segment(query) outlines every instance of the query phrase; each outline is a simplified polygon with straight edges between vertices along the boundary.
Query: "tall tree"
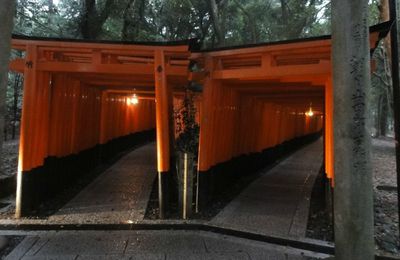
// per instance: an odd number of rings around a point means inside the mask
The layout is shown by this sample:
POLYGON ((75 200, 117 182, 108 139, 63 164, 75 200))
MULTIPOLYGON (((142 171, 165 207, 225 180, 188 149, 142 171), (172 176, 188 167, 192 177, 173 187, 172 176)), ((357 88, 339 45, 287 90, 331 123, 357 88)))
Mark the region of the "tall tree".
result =
MULTIPOLYGON (((378 3, 379 14, 379 18, 380 22, 390 21, 389 10, 389 5, 388 1, 390 0, 380 0, 379 5, 378 3)), ((388 57, 391 57, 390 46, 390 37, 386 37, 384 40, 384 42, 385 48, 388 54, 388 57)))
MULTIPOLYGON (((11 0, 2 0, 0 3, 0 155, 3 142, 4 138, 4 127, 5 123, 4 118, 6 110, 6 101, 5 103, 8 78, 8 70, 10 53, 11 45, 11 34, 13 25, 14 9, 15 1, 11 0)), ((0 169, 2 169, 1 160, 0 162, 0 169)))
POLYGON ((275 19, 271 21, 273 33, 277 35, 282 39, 292 39, 301 37, 307 35, 313 25, 317 19, 317 15, 320 11, 318 6, 324 3, 324 1, 318 0, 280 0, 279 3, 275 3, 275 6, 271 15, 275 19))
POLYGON ((134 0, 128 0, 128 1, 125 8, 123 12, 123 24, 121 34, 121 39, 124 41, 128 40, 130 37, 129 29, 130 27, 134 27, 135 25, 131 18, 132 16, 132 11, 130 10, 134 9, 136 1, 134 0))
MULTIPOLYGON (((390 60, 391 47, 390 46, 390 37, 386 37, 378 47, 374 54, 374 58, 376 63, 376 67, 372 77, 372 92, 371 101, 373 105, 374 115, 374 128, 375 126, 377 136, 385 136, 388 129, 389 120, 393 114, 392 89, 392 78, 390 68, 391 65, 390 60)), ((378 22, 384 22, 389 20, 389 11, 388 0, 379 0, 371 4, 371 11, 372 15, 371 20, 375 18, 378 22)))
POLYGON ((392 90, 392 80, 389 61, 388 54, 385 44, 380 44, 376 50, 374 54, 374 58, 376 63, 376 69, 373 73, 372 80, 372 93, 371 100, 374 106, 375 114, 374 120, 374 124, 376 131, 376 136, 385 136, 388 128, 388 124, 389 118, 393 113, 392 90))
POLYGON ((10 73, 9 81, 9 85, 7 93, 8 119, 9 119, 8 123, 6 120, 6 128, 11 128, 11 138, 14 139, 16 138, 18 132, 18 128, 20 120, 21 112, 22 92, 23 78, 20 73, 10 73))
POLYGON ((82 0, 82 9, 80 25, 81 32, 83 39, 97 39, 100 34, 101 34, 103 25, 108 18, 112 10, 114 4, 114 0, 106 0, 103 6, 101 8, 97 3, 96 5, 96 0, 82 0))
POLYGON ((370 149, 370 137, 368 129, 368 101, 370 82, 370 58, 368 20, 368 2, 364 0, 334 0, 332 4, 332 29, 334 101, 334 134, 335 168, 334 213, 335 247, 335 259, 344 260, 350 259, 355 260, 374 260, 374 253, 373 191, 372 184, 372 175, 370 149))
MULTIPOLYGON (((211 17, 213 25, 214 33, 217 40, 217 45, 220 46, 224 46, 225 44, 225 34, 222 21, 221 22, 220 15, 220 7, 217 3, 216 0, 207 0, 209 1, 209 5, 211 17)), ((221 5, 225 2, 222 0, 218 3, 221 5)))
POLYGON ((236 0, 234 0, 234 1, 237 6, 242 12, 246 19, 251 36, 251 43, 257 43, 259 38, 259 36, 257 32, 257 27, 256 22, 251 13, 240 3, 236 0))

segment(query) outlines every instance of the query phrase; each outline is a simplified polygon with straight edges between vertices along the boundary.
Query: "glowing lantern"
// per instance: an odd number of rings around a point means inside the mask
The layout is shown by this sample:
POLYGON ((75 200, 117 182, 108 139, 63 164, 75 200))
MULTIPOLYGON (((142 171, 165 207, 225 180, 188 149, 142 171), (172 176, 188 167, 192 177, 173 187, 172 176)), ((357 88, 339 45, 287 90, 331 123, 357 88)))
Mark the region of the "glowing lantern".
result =
POLYGON ((139 100, 136 94, 133 94, 132 98, 130 100, 131 104, 136 105, 139 103, 139 100))
POLYGON ((311 103, 310 106, 309 111, 305 112, 305 115, 311 117, 314 115, 314 111, 313 113, 311 103))
POLYGON ((126 99, 128 105, 137 105, 139 102, 139 100, 136 94, 133 94, 132 97, 128 98, 127 97, 127 101, 126 99))

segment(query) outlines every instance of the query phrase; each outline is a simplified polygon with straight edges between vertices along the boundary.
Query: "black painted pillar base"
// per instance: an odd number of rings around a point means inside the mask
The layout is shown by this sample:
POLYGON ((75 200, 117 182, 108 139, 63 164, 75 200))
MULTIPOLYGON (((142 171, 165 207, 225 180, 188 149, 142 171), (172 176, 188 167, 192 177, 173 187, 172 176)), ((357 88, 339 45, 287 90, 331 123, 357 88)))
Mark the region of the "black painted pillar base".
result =
POLYGON ((333 216, 334 212, 334 201, 333 203, 334 197, 334 189, 332 183, 332 179, 326 178, 325 187, 325 191, 326 209, 327 211, 331 222, 335 221, 334 220, 333 216))
POLYGON ((20 194, 16 194, 17 198, 16 205, 16 217, 18 218, 22 217, 29 216, 34 207, 35 201, 37 194, 35 194, 33 189, 34 187, 34 178, 30 175, 32 175, 29 171, 28 173, 22 172, 19 177, 20 179, 19 187, 17 187, 17 191, 20 194))
POLYGON ((170 173, 168 172, 158 172, 158 190, 159 210, 159 216, 160 220, 165 218, 166 210, 169 204, 169 200, 170 180, 169 182, 170 177, 170 173))
POLYGON ((199 212, 206 210, 209 203, 212 201, 213 197, 214 182, 212 173, 212 169, 207 171, 199 171, 198 174, 198 203, 197 208, 199 212))

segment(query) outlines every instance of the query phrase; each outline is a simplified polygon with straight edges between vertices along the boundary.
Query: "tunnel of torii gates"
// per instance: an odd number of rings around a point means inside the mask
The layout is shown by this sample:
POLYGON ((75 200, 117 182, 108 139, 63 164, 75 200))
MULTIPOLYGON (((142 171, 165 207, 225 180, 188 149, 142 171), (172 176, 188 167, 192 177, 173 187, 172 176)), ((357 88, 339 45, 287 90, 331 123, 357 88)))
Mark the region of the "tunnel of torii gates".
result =
MULTIPOLYGON (((196 96, 197 119, 200 124, 198 167, 198 201, 200 208, 204 208, 217 190, 225 185, 225 179, 235 175, 234 171, 244 165, 247 169, 270 159, 283 150, 302 140, 323 133, 324 141, 325 173, 332 186, 334 177, 333 133, 332 128, 333 107, 331 53, 331 36, 199 51, 194 40, 162 43, 114 42, 95 42, 13 36, 12 49, 21 55, 10 62, 10 70, 23 74, 24 84, 17 186, 16 216, 28 215, 33 209, 89 170, 123 150, 156 137, 157 149, 157 164, 160 212, 165 210, 172 165, 174 131, 173 110, 183 99, 186 88, 191 81, 202 85, 202 92, 196 96), (199 70, 189 69, 195 63, 199 70), (137 97, 139 102, 135 104, 133 96, 137 97)), ((370 27, 371 55, 381 38, 386 36, 391 26, 388 22, 370 27)))

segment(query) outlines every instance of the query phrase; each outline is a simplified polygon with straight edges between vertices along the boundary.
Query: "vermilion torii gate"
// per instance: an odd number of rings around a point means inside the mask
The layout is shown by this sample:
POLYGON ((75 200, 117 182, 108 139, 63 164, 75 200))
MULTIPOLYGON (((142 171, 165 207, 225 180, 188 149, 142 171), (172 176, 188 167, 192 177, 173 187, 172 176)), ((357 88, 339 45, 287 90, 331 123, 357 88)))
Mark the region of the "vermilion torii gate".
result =
MULTIPOLYGON (((87 163, 92 164, 98 162, 99 158, 110 156, 127 142, 133 144, 140 141, 152 128, 157 127, 157 168, 159 173, 161 192, 164 188, 162 176, 170 171, 169 125, 171 110, 170 106, 173 92, 181 92, 186 84, 190 42, 130 44, 74 42, 51 39, 30 39, 14 37, 12 41, 12 49, 23 52, 24 57, 15 59, 11 62, 10 68, 24 74, 24 92, 17 188, 17 206, 16 215, 20 216, 55 192, 71 177, 73 171, 77 171, 87 163), (136 107, 130 104, 128 98, 134 94, 142 100, 136 107), (66 171, 65 166, 76 165, 66 171)), ((161 197, 160 208, 164 205, 161 197)))
MULTIPOLYGON (((317 134, 324 128, 325 146, 325 171, 333 186, 333 146, 332 115, 333 111, 331 69, 331 41, 329 36, 297 40, 210 50, 195 50, 193 41, 162 43, 131 43, 99 42, 13 37, 12 48, 23 53, 23 57, 12 60, 10 69, 24 74, 24 92, 17 193, 17 217, 26 213, 55 192, 76 173, 74 177, 78 178, 82 168, 89 168, 118 151, 145 138, 150 138, 152 129, 156 127, 157 147, 157 162, 160 210, 162 215, 165 208, 172 147, 173 99, 181 96, 189 82, 193 80, 203 84, 200 108, 200 136, 198 170, 199 206, 203 209, 212 198, 213 191, 224 183, 225 178, 232 177, 235 166, 242 161, 246 166, 262 164, 300 140, 317 134), (203 70, 196 72, 189 72, 189 61, 195 62, 203 70), (136 106, 130 105, 129 98, 134 94, 143 100, 136 106)), ((371 28, 370 38, 371 50, 375 48, 380 39, 386 35, 391 23, 384 23, 371 28)))
MULTIPOLYGON (((311 136, 324 128, 324 152, 325 172, 332 188, 334 184, 333 119, 333 97, 331 51, 331 36, 313 38, 256 45, 208 50, 192 53, 191 57, 204 67, 207 76, 202 76, 204 87, 202 96, 201 121, 198 170, 200 191, 199 198, 200 208, 208 203, 212 194, 211 190, 223 187, 226 178, 237 168, 241 171, 240 165, 257 165, 260 161, 266 161, 282 149, 290 149, 290 144, 302 137, 311 136), (306 115, 311 106, 314 113, 313 118, 306 115), (243 153, 249 156, 241 163, 243 153), (226 162, 237 161, 232 164, 226 162)), ((389 32, 391 21, 370 28, 370 42, 371 54, 381 39, 389 32)))

